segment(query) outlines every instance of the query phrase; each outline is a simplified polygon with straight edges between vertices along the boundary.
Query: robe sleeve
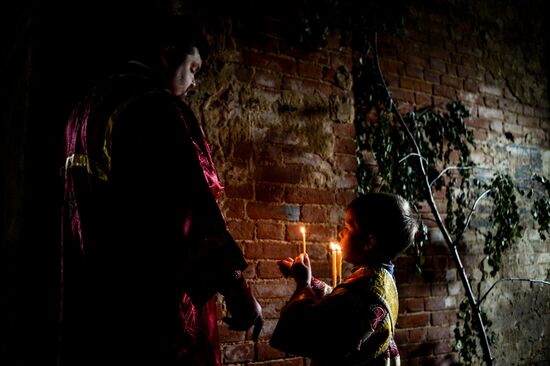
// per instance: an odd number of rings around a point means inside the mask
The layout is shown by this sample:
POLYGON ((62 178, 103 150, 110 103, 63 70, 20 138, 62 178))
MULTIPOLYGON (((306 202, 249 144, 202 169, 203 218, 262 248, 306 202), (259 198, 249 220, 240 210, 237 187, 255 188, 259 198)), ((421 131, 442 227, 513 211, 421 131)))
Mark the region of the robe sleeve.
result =
POLYGON ((159 282, 165 281, 183 288, 196 304, 202 304, 214 294, 230 284, 247 265, 241 250, 227 229, 225 221, 207 183, 186 126, 183 113, 176 99, 161 92, 141 98, 119 114, 112 130, 112 180, 115 200, 121 225, 117 235, 128 243, 136 243, 124 249, 136 255, 138 264, 149 266, 140 269, 159 282))

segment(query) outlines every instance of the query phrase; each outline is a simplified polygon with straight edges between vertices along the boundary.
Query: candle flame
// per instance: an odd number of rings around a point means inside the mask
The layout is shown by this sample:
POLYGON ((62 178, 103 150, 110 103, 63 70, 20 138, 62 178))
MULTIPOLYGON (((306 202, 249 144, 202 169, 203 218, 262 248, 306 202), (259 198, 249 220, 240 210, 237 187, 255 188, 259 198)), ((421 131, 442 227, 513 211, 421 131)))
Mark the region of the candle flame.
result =
POLYGON ((341 251, 341 247, 337 243, 331 242, 330 241, 329 249, 332 251, 341 251))
POLYGON ((304 234, 305 234, 305 230, 306 231, 304 226, 303 225, 300 229, 301 233, 304 234))

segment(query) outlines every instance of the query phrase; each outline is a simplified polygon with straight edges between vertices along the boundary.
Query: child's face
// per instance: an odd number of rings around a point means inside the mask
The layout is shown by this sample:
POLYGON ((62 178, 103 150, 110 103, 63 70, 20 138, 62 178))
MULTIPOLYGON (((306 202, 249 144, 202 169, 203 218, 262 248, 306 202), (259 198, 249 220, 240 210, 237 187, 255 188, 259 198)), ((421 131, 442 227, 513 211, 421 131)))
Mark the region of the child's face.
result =
POLYGON ((347 210, 345 219, 344 228, 339 232, 340 244, 342 251, 342 256, 345 261, 352 264, 357 265, 363 264, 365 260, 365 243, 361 236, 356 224, 352 210, 347 210))

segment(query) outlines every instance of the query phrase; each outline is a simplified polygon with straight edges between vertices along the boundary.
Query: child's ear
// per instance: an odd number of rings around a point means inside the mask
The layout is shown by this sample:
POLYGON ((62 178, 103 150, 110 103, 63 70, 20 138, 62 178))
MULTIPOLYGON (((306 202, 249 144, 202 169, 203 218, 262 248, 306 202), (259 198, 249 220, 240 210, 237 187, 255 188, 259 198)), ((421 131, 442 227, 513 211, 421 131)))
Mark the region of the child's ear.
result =
POLYGON ((364 247, 365 252, 371 251, 376 245, 377 244, 377 240, 374 236, 369 234, 366 239, 366 241, 364 247))

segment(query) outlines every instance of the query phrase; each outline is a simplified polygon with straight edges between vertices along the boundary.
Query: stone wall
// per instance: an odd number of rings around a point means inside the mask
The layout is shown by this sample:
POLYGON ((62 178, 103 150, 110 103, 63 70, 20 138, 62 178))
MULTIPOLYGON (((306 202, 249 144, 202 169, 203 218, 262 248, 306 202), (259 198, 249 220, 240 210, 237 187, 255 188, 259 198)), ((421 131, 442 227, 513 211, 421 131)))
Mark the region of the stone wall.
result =
MULTIPOLYGON (((193 98, 193 107, 203 119, 226 190, 221 203, 231 231, 242 247, 249 262, 247 278, 264 308, 265 327, 256 346, 247 335, 229 330, 220 322, 224 364, 301 365, 309 361, 273 350, 267 343, 278 317, 279 311, 294 289, 292 281, 282 278, 277 269, 276 260, 298 254, 301 224, 306 226, 308 245, 315 276, 328 280, 330 273, 325 246, 336 237, 338 225, 342 223, 346 204, 356 195, 352 79, 352 49, 341 49, 336 39, 330 39, 327 47, 313 51, 292 48, 281 35, 284 25, 279 17, 266 17, 252 33, 229 18, 211 25, 210 34, 215 50, 201 79, 199 91, 193 98)), ((541 33, 533 33, 529 39, 513 37, 513 23, 518 21, 514 8, 498 7, 475 9, 477 16, 459 17, 457 8, 443 6, 410 8, 401 31, 378 35, 382 69, 402 113, 424 105, 442 109, 450 99, 462 100, 473 114, 468 124, 474 130, 477 146, 472 156, 479 167, 475 172, 483 179, 498 171, 507 173, 524 184, 532 171, 550 176, 548 74, 544 64, 541 33)), ((404 365, 442 365, 457 362, 452 333, 464 292, 454 263, 438 229, 431 227, 431 242, 425 249, 425 263, 422 275, 415 272, 412 257, 405 256, 396 261, 400 303, 397 337, 404 365)), ((483 307, 492 321, 495 340, 493 351, 497 364, 509 365, 547 364, 550 360, 549 338, 550 293, 544 285, 521 282, 503 282, 498 284, 484 302, 483 307)), ((502 270, 498 277, 549 279, 550 243, 540 239, 532 222, 527 221, 525 237, 504 256, 502 270)), ((482 247, 483 211, 465 238, 460 251, 475 289, 482 273, 476 268, 483 255, 482 247)), ((488 278, 481 286, 481 295, 496 279, 488 278)), ((224 314, 223 302, 220 297, 220 317, 224 314)))

